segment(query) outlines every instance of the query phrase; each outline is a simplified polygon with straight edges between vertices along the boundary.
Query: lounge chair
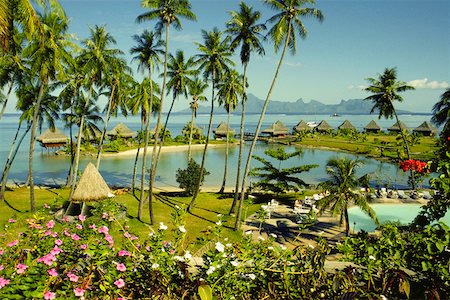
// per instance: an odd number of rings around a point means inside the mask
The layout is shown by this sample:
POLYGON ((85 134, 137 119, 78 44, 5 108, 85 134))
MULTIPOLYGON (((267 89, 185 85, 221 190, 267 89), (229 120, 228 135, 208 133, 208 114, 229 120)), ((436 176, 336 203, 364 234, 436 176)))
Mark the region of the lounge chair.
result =
POLYGON ((412 199, 408 196, 410 195, 404 194, 406 193, 402 190, 398 190, 397 192, 399 200, 400 199, 412 199))
POLYGON ((429 191, 424 191, 422 192, 422 196, 424 199, 431 200, 433 198, 429 191))

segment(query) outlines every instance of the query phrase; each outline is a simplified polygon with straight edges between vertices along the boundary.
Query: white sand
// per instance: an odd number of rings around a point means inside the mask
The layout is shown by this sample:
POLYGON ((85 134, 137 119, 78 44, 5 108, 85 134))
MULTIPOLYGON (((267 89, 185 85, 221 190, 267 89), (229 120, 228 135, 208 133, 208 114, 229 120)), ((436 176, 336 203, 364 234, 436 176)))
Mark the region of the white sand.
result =
MULTIPOLYGON (((116 153, 102 153, 103 158, 104 157, 118 157, 131 156, 135 156, 138 150, 139 149, 133 149, 129 150, 116 153)), ((161 150, 161 154, 163 152, 174 152, 187 151, 189 147, 189 145, 175 145, 173 146, 162 146, 161 150)), ((194 144, 196 145, 191 145, 191 149, 194 150, 202 149, 206 146, 203 144, 194 144)), ((225 144, 210 144, 209 143, 208 148, 215 148, 224 147, 227 145, 225 144)), ((153 149, 153 145, 147 147, 147 149, 148 153, 152 153, 153 149)), ((144 149, 142 147, 139 154, 142 155, 144 149)))

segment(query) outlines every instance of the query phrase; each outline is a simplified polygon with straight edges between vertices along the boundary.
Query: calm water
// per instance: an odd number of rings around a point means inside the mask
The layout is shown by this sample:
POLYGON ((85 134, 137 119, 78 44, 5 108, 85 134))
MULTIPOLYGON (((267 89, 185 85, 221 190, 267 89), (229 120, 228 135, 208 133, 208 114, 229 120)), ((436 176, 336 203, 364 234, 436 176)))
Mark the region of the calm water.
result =
MULTIPOLYGON (((409 224, 417 215, 421 209, 421 205, 413 204, 373 204, 372 207, 375 211, 378 218, 381 223, 384 223, 388 221, 398 221, 403 224, 409 224)), ((350 227, 353 230, 359 231, 362 230, 370 232, 375 230, 376 226, 374 222, 365 214, 357 207, 351 207, 348 212, 349 213, 350 227)), ((440 220, 450 226, 450 211, 448 211, 446 215, 440 220)))
MULTIPOLYGON (((48 154, 37 142, 34 163, 35 182, 39 184, 58 184, 65 181, 69 167, 69 158, 48 154)), ((292 128, 301 120, 319 122, 324 119, 333 127, 337 127, 346 119, 350 120, 357 128, 362 129, 372 118, 384 129, 394 124, 393 120, 376 119, 376 116, 360 115, 352 115, 336 117, 331 117, 327 115, 267 115, 262 128, 268 127, 272 123, 281 119, 287 127, 292 128)), ((319 183, 327 177, 324 166, 329 158, 337 155, 356 156, 328 151, 305 149, 302 157, 289 160, 283 167, 307 164, 319 164, 319 167, 301 175, 302 179, 308 183, 319 183)), ((134 156, 128 157, 103 157, 100 170, 105 179, 110 185, 125 186, 130 183, 133 170, 134 156)), ((372 184, 386 184, 401 187, 406 185, 407 177, 398 167, 388 163, 384 163, 371 159, 365 159, 366 163, 359 171, 359 175, 370 173, 377 174, 372 179, 372 184)), ((187 160, 185 152, 161 153, 161 160, 157 172, 157 183, 161 186, 169 186, 176 185, 175 174, 177 169, 186 166, 187 160)), ((221 184, 223 173, 223 162, 225 148, 208 148, 206 168, 211 174, 206 177, 205 186, 217 186, 221 184)), ((18 116, 6 114, 0 121, 0 167, 3 168, 17 126, 18 116)), ((28 152, 29 138, 26 138, 14 163, 9 176, 9 182, 25 182, 28 170, 28 152)), ((173 136, 180 134, 183 127, 191 118, 187 115, 172 115, 169 127, 173 136)), ((235 172, 237 164, 238 146, 230 147, 229 174, 226 185, 233 186, 235 181, 235 172)), ((402 115, 401 120, 411 128, 415 128, 424 121, 429 121, 431 116, 423 115, 402 115)), ((132 129, 137 131, 140 127, 140 121, 138 117, 121 118, 111 120, 110 128, 121 122, 125 123, 132 129)), ((248 115, 246 119, 246 131, 253 132, 259 119, 259 115, 248 115)), ((196 122, 201 128, 207 129, 208 115, 199 115, 196 122)), ((237 131, 239 130, 240 115, 233 115, 231 119, 231 127, 237 131)), ((261 144, 255 148, 255 154, 261 156, 269 145, 261 144)), ((226 115, 220 114, 214 117, 214 127, 226 119, 226 115)), ((197 161, 201 160, 202 149, 194 152, 194 157, 197 161)), ((82 157, 80 167, 81 171, 90 160, 82 157)), ((294 151, 294 147, 287 147, 287 151, 294 151)), ((249 142, 245 148, 248 151, 249 142)), ((254 161, 253 166, 259 163, 254 161)))

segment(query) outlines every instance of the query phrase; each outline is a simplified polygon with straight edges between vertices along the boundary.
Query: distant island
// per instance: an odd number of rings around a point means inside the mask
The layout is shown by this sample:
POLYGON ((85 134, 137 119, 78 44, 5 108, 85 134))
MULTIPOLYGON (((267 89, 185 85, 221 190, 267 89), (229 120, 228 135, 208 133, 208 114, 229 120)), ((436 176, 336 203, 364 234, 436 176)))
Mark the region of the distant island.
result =
MULTIPOLYGON (((355 99, 343 100, 338 104, 324 104, 315 100, 310 100, 309 102, 305 102, 302 98, 294 102, 271 100, 268 105, 266 114, 331 114, 345 115, 354 114, 369 114, 372 107, 372 103, 361 99, 355 99)), ((258 114, 261 112, 264 102, 264 100, 258 98, 252 94, 248 94, 247 108, 246 110, 248 114, 258 114)), ((199 106, 198 113, 201 114, 209 114, 210 110, 210 106, 199 106)), ((189 108, 176 112, 176 114, 191 114, 191 110, 189 108)), ((221 114, 226 112, 223 107, 216 107, 215 112, 221 114)), ((412 114, 411 112, 403 110, 397 110, 397 114, 412 114)), ((239 106, 232 114, 241 114, 241 107, 239 106)))

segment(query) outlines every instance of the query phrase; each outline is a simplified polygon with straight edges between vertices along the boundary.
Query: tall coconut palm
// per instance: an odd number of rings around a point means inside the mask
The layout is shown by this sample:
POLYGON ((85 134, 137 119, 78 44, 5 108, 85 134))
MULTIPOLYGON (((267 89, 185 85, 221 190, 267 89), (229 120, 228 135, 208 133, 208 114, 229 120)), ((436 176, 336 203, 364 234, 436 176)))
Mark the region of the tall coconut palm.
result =
POLYGON ((219 193, 223 193, 225 189, 226 184, 226 180, 228 172, 228 163, 229 141, 230 121, 230 117, 231 111, 234 111, 239 103, 239 99, 242 99, 244 90, 242 78, 236 70, 231 70, 225 73, 218 85, 218 99, 219 105, 223 105, 227 112, 227 127, 226 146, 224 168, 224 174, 221 189, 220 187, 219 193))
MULTIPOLYGON (((397 123, 400 129, 400 133, 403 141, 407 156, 407 160, 411 158, 409 146, 404 132, 400 126, 399 118, 394 106, 394 101, 403 101, 403 98, 398 93, 414 89, 415 88, 402 81, 397 81, 397 72, 395 68, 386 68, 382 74, 378 74, 378 78, 366 78, 370 85, 364 90, 373 94, 364 99, 372 101, 373 105, 370 113, 378 111, 379 115, 378 118, 384 117, 386 119, 395 117, 397 123)), ((410 173, 412 188, 415 189, 416 185, 413 172, 411 169, 410 173)))
POLYGON ((156 149, 160 132, 161 119, 166 87, 167 70, 169 42, 169 29, 171 25, 177 30, 181 30, 182 26, 180 18, 196 21, 196 15, 191 10, 191 5, 189 0, 141 0, 141 7, 150 9, 151 10, 138 16, 136 20, 140 23, 147 21, 157 20, 155 27, 156 30, 160 35, 163 29, 165 29, 165 53, 163 73, 163 81, 161 89, 160 109, 157 120, 155 133, 150 172, 149 191, 148 197, 149 199, 149 208, 150 222, 153 223, 153 210, 152 206, 153 188, 154 178, 155 180, 157 154, 156 149))
POLYGON ((30 203, 31 211, 36 212, 34 191, 33 168, 33 157, 40 105, 45 91, 50 82, 58 78, 60 80, 64 79, 64 65, 69 64, 71 60, 71 56, 68 50, 69 47, 73 46, 69 38, 65 33, 68 27, 67 20, 60 17, 61 16, 50 11, 45 11, 41 18, 41 23, 44 24, 42 32, 32 40, 28 46, 23 52, 24 56, 30 58, 30 69, 32 73, 37 74, 40 81, 40 89, 35 104, 30 139, 29 166, 30 192, 30 203))
POLYGON ((307 30, 300 18, 305 17, 312 17, 320 21, 324 18, 322 12, 316 8, 302 7, 306 4, 315 4, 315 0, 265 0, 265 3, 277 13, 267 21, 275 24, 270 28, 268 34, 274 45, 275 52, 277 52, 282 48, 280 59, 271 84, 267 94, 255 132, 255 136, 251 144, 244 172, 242 182, 239 208, 236 218, 235 227, 236 231, 239 227, 243 201, 245 198, 246 187, 245 186, 249 171, 254 148, 257 141, 264 116, 283 61, 287 48, 291 49, 291 54, 295 54, 296 48, 296 38, 298 34, 302 38, 306 38, 307 34, 307 30))
POLYGON ((234 51, 240 44, 241 46, 240 56, 243 67, 243 95, 241 104, 242 108, 240 127, 240 140, 238 160, 236 175, 236 182, 234 198, 230 212, 230 213, 234 213, 238 199, 240 184, 240 179, 244 141, 244 125, 246 106, 246 93, 245 93, 247 78, 246 79, 247 67, 250 61, 251 52, 255 52, 260 55, 264 55, 264 49, 262 43, 263 37, 262 33, 267 27, 263 24, 258 24, 262 14, 258 11, 253 11, 252 7, 248 6, 243 2, 241 2, 239 12, 235 11, 230 11, 231 19, 227 24, 227 28, 226 31, 232 38, 231 46, 234 51))
POLYGON ((188 155, 188 161, 192 160, 191 159, 191 149, 193 134, 194 119, 197 117, 197 111, 199 106, 199 102, 207 101, 207 98, 203 94, 206 89, 207 89, 208 85, 205 81, 197 77, 195 77, 189 84, 189 94, 192 98, 192 101, 190 102, 191 114, 191 119, 189 132, 188 155))
POLYGON ((197 43, 198 49, 201 53, 197 55, 197 62, 199 65, 199 69, 202 70, 204 78, 206 79, 210 78, 212 85, 211 106, 209 122, 205 146, 203 152, 199 180, 195 191, 188 207, 188 211, 192 209, 199 191, 203 175, 206 154, 208 146, 212 124, 212 117, 213 119, 215 92, 216 84, 221 75, 231 67, 234 63, 230 58, 232 55, 229 44, 230 39, 228 37, 222 38, 222 33, 216 27, 212 31, 208 32, 202 29, 202 33, 204 44, 197 43))
POLYGON ((340 215, 340 226, 343 222, 345 226, 346 235, 348 235, 350 227, 349 228, 348 206, 352 204, 356 205, 379 225, 379 222, 374 211, 369 204, 366 197, 363 196, 357 191, 363 178, 358 179, 355 177, 356 169, 362 165, 362 161, 357 159, 353 160, 346 157, 341 157, 339 158, 332 158, 327 161, 326 170, 330 177, 330 179, 322 184, 324 188, 328 190, 330 194, 320 200, 317 204, 319 210, 319 214, 325 210, 331 208, 333 214, 340 215))
MULTIPOLYGON (((144 120, 145 133, 144 142, 144 148, 142 160, 141 189, 140 202, 138 212, 138 216, 139 220, 142 220, 143 207, 144 203, 143 192, 146 169, 147 149, 149 143, 150 119, 153 111, 154 87, 152 76, 154 69, 157 68, 161 61, 160 57, 163 53, 162 47, 164 42, 154 33, 146 30, 140 35, 136 35, 133 37, 137 45, 130 49, 130 54, 137 54, 133 58, 134 61, 138 61, 138 70, 144 72, 144 70, 148 71, 148 80, 144 82, 149 84, 149 90, 148 97, 141 98, 138 96, 141 100, 140 102, 149 106, 141 111, 146 113, 141 120, 144 120)), ((133 176, 132 188, 134 192, 134 174, 133 176)), ((139 155, 139 147, 136 156, 136 163, 139 155)), ((160 112, 162 107, 159 104, 158 108, 160 112)), ((147 96, 147 93, 142 94, 147 96)))

